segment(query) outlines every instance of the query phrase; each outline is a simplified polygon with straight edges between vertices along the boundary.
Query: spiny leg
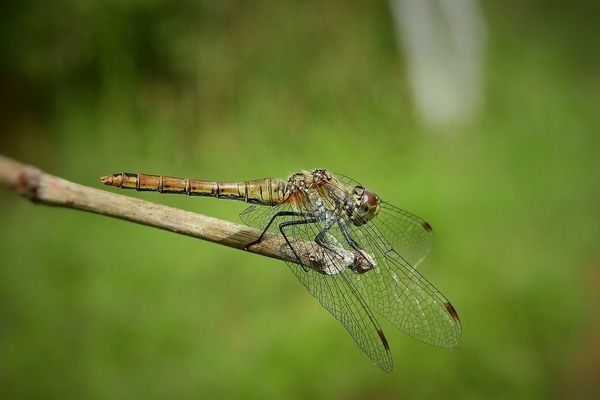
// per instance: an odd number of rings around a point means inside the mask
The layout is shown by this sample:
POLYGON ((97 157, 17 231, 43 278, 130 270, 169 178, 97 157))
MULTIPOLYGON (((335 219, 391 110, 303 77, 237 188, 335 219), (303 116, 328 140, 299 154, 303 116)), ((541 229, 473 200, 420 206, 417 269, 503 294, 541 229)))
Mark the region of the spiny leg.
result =
POLYGON ((290 211, 280 211, 272 216, 269 222, 263 230, 261 234, 258 239, 246 245, 244 249, 247 250, 252 246, 261 242, 264 236, 276 218, 286 216, 294 216, 311 217, 309 214, 305 213, 290 211))
POLYGON ((316 242, 323 247, 327 247, 328 245, 329 244, 324 241, 324 238, 327 233, 337 221, 337 219, 331 219, 327 224, 318 234, 315 238, 315 242, 316 242))
MULTIPOLYGON (((282 235, 298 260, 300 264, 307 273, 309 268, 303 265, 299 257, 291 243, 288 237, 284 232, 284 228, 291 226, 315 223, 321 221, 315 217, 311 217, 303 220, 295 221, 286 221, 279 225, 279 228, 282 235)), ((328 223, 326 227, 318 233, 314 240, 319 246, 335 254, 342 259, 343 255, 339 253, 339 252, 328 243, 324 241, 324 237, 331 227, 335 224, 336 220, 334 219, 328 223)))
MULTIPOLYGON (((367 259, 364 254, 364 249, 361 248, 358 244, 351 236, 348 230, 347 226, 342 223, 338 224, 345 239, 350 246, 362 257, 372 266, 372 265, 371 261, 367 259)), ((352 268, 354 272, 360 272, 354 268, 352 268)))
POLYGON ((313 217, 302 220, 296 221, 290 221, 284 222, 279 225, 279 229, 287 244, 297 258, 298 262, 307 273, 309 268, 302 263, 301 260, 284 231, 284 228, 291 226, 298 225, 313 223, 318 222, 318 218, 313 217))
POLYGON ((324 240, 326 234, 335 224, 340 219, 336 218, 332 218, 327 224, 319 233, 314 239, 317 244, 325 249, 334 253, 339 257, 343 257, 343 255, 338 252, 332 245, 324 240))

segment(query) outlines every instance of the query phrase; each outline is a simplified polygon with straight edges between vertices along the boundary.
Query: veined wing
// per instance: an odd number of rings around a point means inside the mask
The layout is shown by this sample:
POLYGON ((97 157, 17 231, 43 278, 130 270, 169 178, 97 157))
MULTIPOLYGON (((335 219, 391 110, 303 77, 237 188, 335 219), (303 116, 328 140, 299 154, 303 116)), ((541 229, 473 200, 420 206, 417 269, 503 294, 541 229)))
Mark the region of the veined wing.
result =
MULTIPOLYGON (((432 229, 430 224, 421 218, 409 212, 382 201, 380 211, 371 223, 377 224, 378 229, 396 251, 407 263, 416 268, 420 263, 430 252, 432 245, 432 229)), ((341 174, 335 174, 335 178, 341 183, 350 187, 358 186, 361 184, 354 180, 341 174)))
MULTIPOLYGON (((347 248, 351 248, 344 235, 344 229, 350 238, 374 260, 376 265, 373 269, 361 274, 350 275, 356 287, 372 308, 401 330, 424 342, 443 347, 455 347, 459 342, 462 334, 462 330, 458 316, 452 305, 440 292, 412 267, 407 257, 397 251, 383 232, 393 232, 395 228, 383 224, 385 229, 380 229, 381 224, 376 223, 378 216, 362 226, 356 226, 344 219, 328 232, 347 248)), ((387 208, 388 211, 392 210, 396 220, 411 221, 410 226, 417 226, 421 220, 411 214, 400 214, 402 210, 387 208)), ((339 192, 336 187, 324 185, 322 198, 335 198, 339 192)), ((414 258, 418 252, 409 253, 414 258)), ((406 245, 407 241, 402 241, 406 245)))
POLYGON ((376 217, 372 221, 395 250, 407 263, 416 268, 420 263, 430 252, 432 245, 432 229, 430 224, 421 218, 413 214, 382 201, 380 211, 376 217))
MULTIPOLYGON (((347 268, 340 268, 341 272, 329 276, 295 263, 287 263, 290 269, 308 290, 334 317, 340 321, 363 352, 376 364, 388 373, 392 370, 393 363, 388 343, 375 317, 369 307, 367 302, 356 287, 353 278, 354 273, 347 268)), ((268 230, 272 233, 279 232, 279 226, 283 224, 283 231, 288 239, 292 248, 296 249, 300 242, 314 248, 314 254, 321 254, 332 266, 340 262, 335 253, 336 246, 343 247, 342 243, 337 243, 334 237, 330 236, 326 239, 331 246, 331 250, 324 249, 314 241, 316 237, 325 227, 325 222, 321 221, 308 222, 308 217, 297 215, 278 218, 268 230)), ((251 206, 241 214, 242 221, 263 230, 271 218, 281 211, 297 211, 298 209, 307 213, 312 213, 310 203, 307 198, 297 200, 296 208, 285 204, 275 207, 260 207, 251 206)))
POLYGON ((369 223, 360 227, 352 226, 348 227, 351 236, 367 254, 376 260, 377 267, 361 275, 355 274, 352 278, 356 281, 355 285, 367 300, 373 309, 382 315, 397 327, 412 336, 424 342, 438 346, 450 348, 455 346, 461 341, 462 329, 458 316, 453 306, 441 293, 418 272, 394 249, 374 224, 369 223))

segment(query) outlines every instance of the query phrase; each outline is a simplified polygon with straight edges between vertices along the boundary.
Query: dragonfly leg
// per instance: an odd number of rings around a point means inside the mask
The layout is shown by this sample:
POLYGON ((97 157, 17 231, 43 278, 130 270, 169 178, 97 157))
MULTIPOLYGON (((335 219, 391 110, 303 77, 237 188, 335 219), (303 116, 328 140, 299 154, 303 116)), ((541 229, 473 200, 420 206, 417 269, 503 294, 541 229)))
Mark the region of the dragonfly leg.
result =
POLYGON ((280 217, 289 216, 295 216, 310 217, 310 215, 306 213, 295 212, 291 211, 281 211, 273 215, 269 222, 263 230, 261 234, 258 239, 246 245, 244 249, 247 250, 252 246, 261 242, 264 236, 276 218, 280 217))
POLYGON ((302 264, 301 260, 284 231, 284 228, 291 226, 298 225, 313 223, 318 222, 318 219, 315 217, 311 217, 303 220, 295 221, 290 221, 284 222, 279 225, 279 229, 287 244, 291 249, 296 257, 299 263, 306 272, 308 272, 309 268, 303 264, 302 264))
POLYGON ((327 224, 318 234, 314 239, 316 243, 325 248, 329 249, 329 244, 324 240, 325 236, 327 233, 333 226, 337 221, 337 219, 331 219, 327 224))
MULTIPOLYGON (((339 223, 339 226, 342 233, 344 237, 347 242, 361 257, 365 258, 365 259, 370 266, 373 267, 371 261, 367 259, 368 258, 364 256, 364 249, 362 249, 354 239, 353 239, 348 231, 348 229, 343 223, 339 223)), ((354 272, 358 273, 365 272, 363 271, 359 271, 358 269, 354 268, 350 267, 354 272)))
POLYGON ((329 230, 333 227, 338 220, 337 218, 331 220, 328 223, 319 233, 314 239, 317 244, 327 250, 332 252, 338 256, 343 258, 343 255, 336 251, 335 247, 333 247, 328 243, 324 240, 325 236, 329 230))

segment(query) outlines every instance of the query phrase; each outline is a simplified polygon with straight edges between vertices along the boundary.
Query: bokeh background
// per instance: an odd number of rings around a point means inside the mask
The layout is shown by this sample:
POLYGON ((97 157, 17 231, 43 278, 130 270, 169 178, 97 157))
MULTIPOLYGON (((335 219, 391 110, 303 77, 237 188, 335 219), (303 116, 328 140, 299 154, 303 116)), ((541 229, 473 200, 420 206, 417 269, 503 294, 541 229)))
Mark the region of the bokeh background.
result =
MULTIPOLYGON (((6 190, 0 190, 0 398, 343 398, 592 398, 600 394, 600 216, 599 119, 600 89, 599 8, 595 1, 427 2, 425 9, 413 1, 386 2, 168 1, 29 0, 4 4, 0 19, 0 152, 70 180, 97 188, 100 175, 124 170, 208 179, 239 180, 286 175, 297 170, 323 167, 355 177, 389 201, 428 219, 436 233, 433 251, 419 269, 452 300, 463 322, 463 342, 452 352, 419 343, 381 320, 394 353, 395 369, 389 376, 370 363, 342 328, 296 280, 283 263, 182 236, 92 214, 31 204, 6 190)), ((244 203, 130 192, 126 194, 234 221, 244 203)))

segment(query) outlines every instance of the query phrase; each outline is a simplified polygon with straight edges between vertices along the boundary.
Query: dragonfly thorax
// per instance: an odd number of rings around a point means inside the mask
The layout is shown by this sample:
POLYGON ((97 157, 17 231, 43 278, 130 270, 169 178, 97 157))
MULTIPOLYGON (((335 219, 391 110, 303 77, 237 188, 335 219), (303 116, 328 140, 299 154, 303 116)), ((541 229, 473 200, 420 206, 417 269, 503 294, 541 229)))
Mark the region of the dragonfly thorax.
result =
POLYGON ((363 226, 377 215, 380 209, 380 200, 376 194, 360 185, 352 187, 343 187, 329 171, 322 169, 317 169, 311 172, 305 171, 293 174, 288 180, 286 187, 286 197, 290 203, 294 204, 305 195, 308 200, 313 216, 321 220, 340 219, 348 219, 354 226, 363 226))

